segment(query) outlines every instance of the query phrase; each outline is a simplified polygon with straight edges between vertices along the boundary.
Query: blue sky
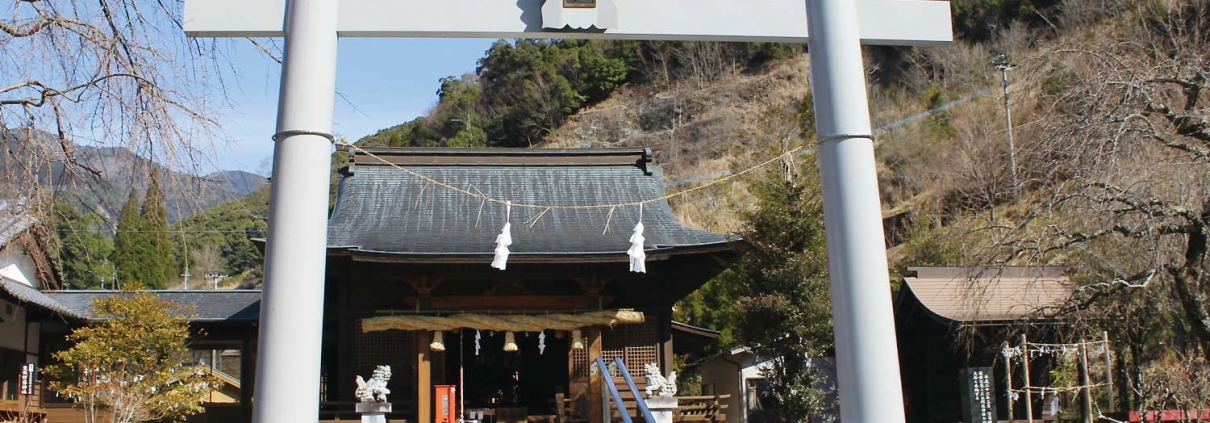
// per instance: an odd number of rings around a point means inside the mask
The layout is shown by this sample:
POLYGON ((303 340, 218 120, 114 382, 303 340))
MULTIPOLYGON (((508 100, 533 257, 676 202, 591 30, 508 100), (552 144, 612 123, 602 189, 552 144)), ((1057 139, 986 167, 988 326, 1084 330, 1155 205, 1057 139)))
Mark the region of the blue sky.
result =
MULTIPOLYGON (((333 133, 353 141, 384 128, 410 120, 424 113, 436 103, 436 92, 442 77, 473 72, 477 61, 495 40, 487 39, 375 39, 347 38, 340 41, 336 89, 345 96, 336 98, 333 133)), ((217 167, 224 170, 244 170, 267 175, 273 148, 269 137, 274 133, 280 72, 280 65, 267 58, 248 42, 236 42, 231 50, 231 74, 224 75, 229 105, 216 113, 230 142, 217 144, 215 158, 217 167)))

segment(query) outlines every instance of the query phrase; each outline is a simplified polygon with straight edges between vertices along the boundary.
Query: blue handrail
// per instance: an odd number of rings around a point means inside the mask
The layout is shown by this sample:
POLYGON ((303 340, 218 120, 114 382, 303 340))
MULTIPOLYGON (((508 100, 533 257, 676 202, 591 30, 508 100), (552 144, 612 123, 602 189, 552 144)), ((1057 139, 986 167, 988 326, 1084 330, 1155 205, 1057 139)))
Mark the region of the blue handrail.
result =
POLYGON ((612 377, 602 357, 597 357, 596 363, 603 375, 603 380, 608 388, 621 415, 624 422, 627 423, 633 423, 628 411, 625 406, 615 384, 612 382, 612 377))
POLYGON ((622 376, 626 382, 631 392, 635 398, 639 409, 647 423, 654 423, 655 421, 651 412, 647 405, 645 400, 638 390, 636 385, 620 357, 615 357, 614 360, 622 376))

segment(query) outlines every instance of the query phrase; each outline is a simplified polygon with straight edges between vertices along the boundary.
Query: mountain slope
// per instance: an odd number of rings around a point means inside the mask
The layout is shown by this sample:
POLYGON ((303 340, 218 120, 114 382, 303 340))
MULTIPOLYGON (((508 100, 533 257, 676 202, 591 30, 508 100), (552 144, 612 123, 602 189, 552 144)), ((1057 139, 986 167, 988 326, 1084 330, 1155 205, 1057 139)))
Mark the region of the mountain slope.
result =
POLYGON ((147 188, 149 172, 158 172, 163 185, 169 221, 175 222, 203 210, 241 198, 267 185, 267 179, 263 176, 241 171, 219 171, 202 176, 165 167, 124 147, 97 147, 69 143, 61 144, 54 135, 39 131, 8 132, 3 138, 6 142, 6 155, 0 165, 0 171, 6 176, 8 195, 17 195, 34 186, 53 186, 57 193, 73 200, 112 221, 116 221, 117 214, 129 190, 135 188, 141 195, 147 188))

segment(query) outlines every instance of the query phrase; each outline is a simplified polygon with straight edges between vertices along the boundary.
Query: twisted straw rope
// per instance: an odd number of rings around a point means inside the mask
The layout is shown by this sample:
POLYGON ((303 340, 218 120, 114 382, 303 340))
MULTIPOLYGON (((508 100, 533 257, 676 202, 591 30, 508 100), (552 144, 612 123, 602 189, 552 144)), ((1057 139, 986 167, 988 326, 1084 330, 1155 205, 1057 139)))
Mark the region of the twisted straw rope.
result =
POLYGON ((362 320, 362 331, 366 333, 389 330, 407 330, 442 331, 462 329, 474 329, 496 331, 527 332, 537 332, 545 330, 572 330, 594 326, 613 326, 619 324, 639 324, 645 321, 644 313, 632 310, 625 309, 573 314, 525 315, 498 315, 492 316, 480 314, 458 314, 445 317, 416 315, 394 316, 380 316, 362 320))

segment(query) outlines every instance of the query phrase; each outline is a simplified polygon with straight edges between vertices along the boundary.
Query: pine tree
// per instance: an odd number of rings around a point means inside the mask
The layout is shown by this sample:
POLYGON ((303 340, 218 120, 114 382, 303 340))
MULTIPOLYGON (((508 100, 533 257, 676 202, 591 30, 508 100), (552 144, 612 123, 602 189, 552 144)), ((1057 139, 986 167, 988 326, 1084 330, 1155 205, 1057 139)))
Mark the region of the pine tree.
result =
POLYGON ((143 285, 141 270, 142 264, 141 256, 145 242, 142 238, 143 237, 139 198, 136 190, 132 187, 129 192, 128 197, 122 208, 115 237, 111 261, 115 266, 118 277, 118 283, 129 288, 134 288, 143 285))
POLYGON ((143 280, 145 286, 154 289, 162 289, 166 287, 169 280, 175 276, 176 272, 173 243, 170 235, 164 203, 164 196, 156 173, 152 172, 140 214, 145 243, 142 247, 141 259, 143 263, 143 271, 145 276, 143 280))

